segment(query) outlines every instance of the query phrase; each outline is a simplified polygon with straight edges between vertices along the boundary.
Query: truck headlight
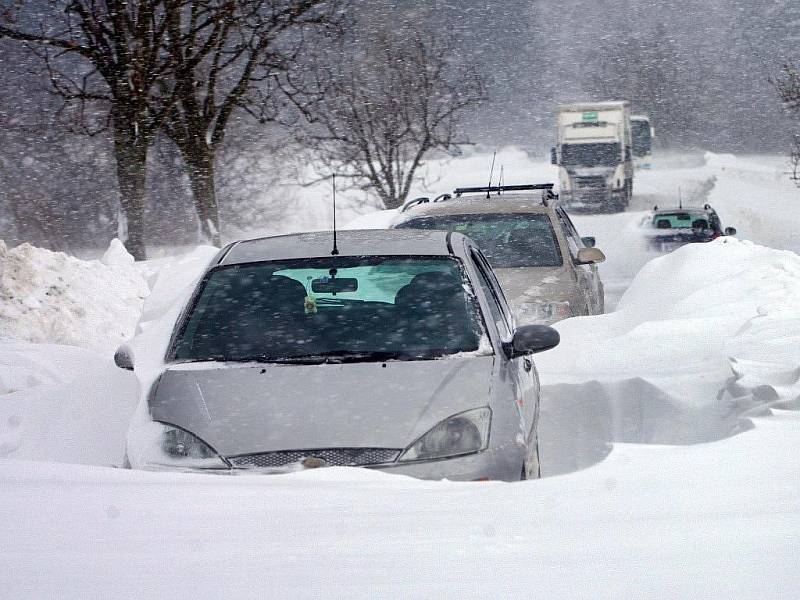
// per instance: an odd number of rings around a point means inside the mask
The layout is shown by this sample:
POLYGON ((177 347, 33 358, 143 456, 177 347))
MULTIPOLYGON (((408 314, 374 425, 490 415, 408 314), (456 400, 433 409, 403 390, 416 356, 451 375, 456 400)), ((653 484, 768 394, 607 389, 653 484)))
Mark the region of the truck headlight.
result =
POLYGON ((229 469, 230 465, 215 452, 209 445, 193 434, 180 428, 155 421, 151 421, 136 428, 133 436, 129 435, 127 451, 128 460, 133 468, 148 469, 229 469))
POLYGON ((474 453, 485 449, 488 445, 491 416, 491 410, 488 406, 453 415, 436 425, 405 450, 399 459, 400 462, 436 459, 456 456, 474 453))
POLYGON ((536 302, 521 303, 516 313, 517 321, 521 324, 549 324, 573 316, 569 301, 534 301, 536 302))

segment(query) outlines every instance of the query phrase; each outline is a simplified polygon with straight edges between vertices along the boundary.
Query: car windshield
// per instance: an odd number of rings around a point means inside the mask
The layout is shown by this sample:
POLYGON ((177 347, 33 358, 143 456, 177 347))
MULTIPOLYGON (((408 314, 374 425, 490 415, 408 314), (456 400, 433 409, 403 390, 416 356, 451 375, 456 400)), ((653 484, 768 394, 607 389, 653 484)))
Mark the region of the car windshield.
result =
POLYGON ((312 362, 426 359, 482 349, 480 317, 459 261, 445 257, 332 257, 228 266, 215 269, 208 275, 174 346, 173 359, 180 361, 216 360, 221 361, 312 362))
POLYGON ((545 214, 522 213, 514 214, 487 213, 433 216, 415 218, 396 226, 400 228, 433 229, 460 232, 476 241, 493 268, 532 267, 553 267, 562 265, 562 258, 550 218, 545 214))
POLYGON ((620 149, 619 144, 613 143, 588 143, 586 144, 564 144, 561 148, 561 161, 563 165, 570 166, 592 167, 603 166, 616 166, 620 161, 620 149))

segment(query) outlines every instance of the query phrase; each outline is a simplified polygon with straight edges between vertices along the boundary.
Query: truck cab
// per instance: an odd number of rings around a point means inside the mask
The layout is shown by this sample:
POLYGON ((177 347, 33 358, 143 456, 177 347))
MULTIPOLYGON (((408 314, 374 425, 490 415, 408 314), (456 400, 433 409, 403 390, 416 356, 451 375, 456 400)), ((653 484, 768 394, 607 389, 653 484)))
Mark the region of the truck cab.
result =
POLYGON ((558 107, 557 120, 556 145, 552 153, 552 162, 559 166, 560 195, 564 204, 576 209, 584 209, 590 212, 624 211, 631 201, 633 184, 633 163, 630 106, 627 101, 604 102, 563 105, 558 107))
POLYGON ((646 115, 631 115, 632 137, 632 148, 635 167, 649 169, 652 165, 652 143, 655 133, 650 121, 646 115))

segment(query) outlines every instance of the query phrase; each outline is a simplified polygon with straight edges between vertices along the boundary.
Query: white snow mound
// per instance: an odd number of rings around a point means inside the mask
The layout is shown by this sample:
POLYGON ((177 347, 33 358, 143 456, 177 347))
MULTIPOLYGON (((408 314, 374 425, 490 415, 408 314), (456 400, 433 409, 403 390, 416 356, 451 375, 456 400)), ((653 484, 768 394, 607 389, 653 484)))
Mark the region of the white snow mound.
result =
POLYGON ((562 336, 561 346, 536 358, 545 390, 541 421, 543 470, 550 475, 595 463, 607 455, 613 442, 689 444, 719 440, 751 426, 745 417, 764 411, 768 405, 791 407, 800 394, 800 256, 791 252, 775 250, 728 237, 708 244, 692 244, 646 263, 622 298, 616 312, 599 316, 568 319, 556 325, 562 336))
POLYGON ((123 341, 132 336, 149 288, 132 259, 119 240, 114 240, 101 260, 84 261, 61 253, 38 248, 26 243, 11 249, 0 239, 0 337, 35 342, 46 342, 77 346, 99 351, 112 351, 123 341))

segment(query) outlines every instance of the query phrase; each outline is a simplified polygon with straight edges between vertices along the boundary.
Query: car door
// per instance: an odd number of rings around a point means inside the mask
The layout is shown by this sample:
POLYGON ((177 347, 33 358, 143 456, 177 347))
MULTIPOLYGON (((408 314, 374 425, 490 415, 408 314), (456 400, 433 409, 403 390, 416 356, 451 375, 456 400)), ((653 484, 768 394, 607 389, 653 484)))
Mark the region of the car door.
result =
MULTIPOLYGON (((517 409, 520 415, 523 432, 525 430, 529 448, 535 448, 536 440, 536 427, 539 415, 539 377, 532 358, 527 356, 509 360, 509 371, 514 383, 517 409)), ((469 250, 478 276, 478 282, 489 305, 490 316, 494 321, 503 341, 511 341, 514 329, 513 316, 497 279, 483 254, 475 246, 469 250)), ((507 360, 504 355, 502 359, 507 360)))
POLYGON ((587 265, 577 264, 577 257, 578 251, 585 246, 569 216, 563 209, 557 208, 556 213, 560 224, 566 236, 573 264, 580 288, 584 296, 587 314, 598 314, 603 312, 602 289, 597 265, 593 264, 587 265))

